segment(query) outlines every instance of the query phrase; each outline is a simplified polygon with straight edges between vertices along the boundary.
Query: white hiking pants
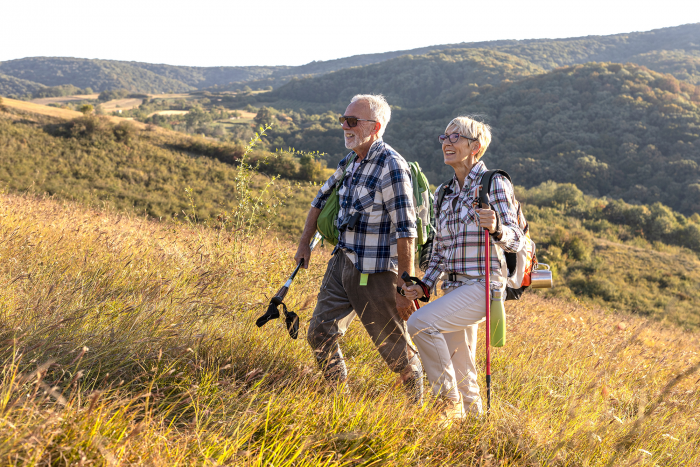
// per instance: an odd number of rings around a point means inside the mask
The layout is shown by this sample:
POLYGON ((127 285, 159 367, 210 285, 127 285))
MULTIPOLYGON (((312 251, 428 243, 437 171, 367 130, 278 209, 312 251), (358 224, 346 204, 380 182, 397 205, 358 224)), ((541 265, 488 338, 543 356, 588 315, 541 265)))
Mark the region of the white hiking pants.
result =
POLYGON ((409 332, 413 341, 418 348, 419 354, 434 395, 441 395, 457 402, 461 393, 465 411, 475 413, 482 413, 482 404, 477 381, 476 358, 477 331, 479 323, 485 320, 485 286, 483 282, 470 281, 461 286, 446 289, 445 295, 413 312, 407 323, 409 332))

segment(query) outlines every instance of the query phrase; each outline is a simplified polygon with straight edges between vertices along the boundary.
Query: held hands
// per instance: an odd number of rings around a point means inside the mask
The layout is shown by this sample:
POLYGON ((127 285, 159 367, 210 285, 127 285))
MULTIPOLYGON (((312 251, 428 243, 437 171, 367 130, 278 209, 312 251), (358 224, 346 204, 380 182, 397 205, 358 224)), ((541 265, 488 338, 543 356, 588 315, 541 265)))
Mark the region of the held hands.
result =
POLYGON ((479 227, 488 229, 490 234, 495 233, 498 225, 496 216, 496 212, 491 209, 478 209, 477 207, 476 212, 479 217, 479 227))
POLYGON ((405 294, 405 298, 411 301, 419 299, 424 296, 424 291, 418 284, 410 285, 403 284, 402 288, 405 294))

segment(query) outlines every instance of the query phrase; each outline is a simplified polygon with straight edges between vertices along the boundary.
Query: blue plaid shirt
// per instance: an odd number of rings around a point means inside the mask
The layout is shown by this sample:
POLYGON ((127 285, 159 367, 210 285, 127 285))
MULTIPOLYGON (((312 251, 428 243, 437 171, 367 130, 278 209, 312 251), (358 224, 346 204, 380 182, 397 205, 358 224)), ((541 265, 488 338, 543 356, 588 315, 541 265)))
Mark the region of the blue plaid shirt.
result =
POLYGON ((358 212, 362 213, 354 229, 340 232, 337 248, 345 250, 357 269, 363 273, 374 273, 388 271, 398 272, 397 238, 417 238, 416 218, 410 169, 405 159, 381 139, 373 143, 367 155, 352 176, 352 168, 357 154, 353 151, 340 162, 336 171, 324 184, 311 205, 322 210, 336 183, 343 175, 343 171, 347 165, 346 175, 339 190, 340 211, 335 225, 340 225, 342 220, 358 212))

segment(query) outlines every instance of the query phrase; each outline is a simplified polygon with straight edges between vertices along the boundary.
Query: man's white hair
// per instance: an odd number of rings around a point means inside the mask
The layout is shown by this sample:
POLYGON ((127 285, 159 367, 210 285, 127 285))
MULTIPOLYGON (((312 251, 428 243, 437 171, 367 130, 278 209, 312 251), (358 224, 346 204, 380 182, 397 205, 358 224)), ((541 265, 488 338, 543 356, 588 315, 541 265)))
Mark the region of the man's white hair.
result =
POLYGON ((391 109, 384 96, 380 94, 379 95, 367 94, 358 94, 351 99, 351 103, 361 100, 365 101, 368 103, 373 120, 380 122, 381 127, 377 134, 380 138, 383 136, 386 126, 390 120, 391 116, 391 109))

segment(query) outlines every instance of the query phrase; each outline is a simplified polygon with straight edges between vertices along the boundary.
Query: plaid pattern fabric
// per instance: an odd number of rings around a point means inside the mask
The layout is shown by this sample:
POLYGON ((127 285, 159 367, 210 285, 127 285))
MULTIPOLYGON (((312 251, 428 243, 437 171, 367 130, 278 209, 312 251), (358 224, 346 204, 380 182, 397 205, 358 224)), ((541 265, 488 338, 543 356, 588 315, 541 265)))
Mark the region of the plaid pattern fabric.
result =
MULTIPOLYGON (((416 216, 413 198, 410 169, 404 158, 380 138, 371 147, 352 177, 352 165, 348 166, 347 172, 339 191, 340 210, 336 225, 341 225, 342 221, 357 212, 362 213, 353 230, 347 230, 340 232, 337 248, 345 250, 357 269, 364 273, 374 273, 388 271, 398 272, 397 238, 417 238, 416 216)), ((342 177, 344 168, 357 158, 354 150, 340 162, 336 172, 324 183, 311 205, 322 210, 337 181, 342 177)))
MULTIPOLYGON (((453 273, 472 276, 485 276, 484 239, 484 230, 478 226, 478 216, 473 205, 477 199, 477 189, 483 175, 488 170, 481 160, 472 169, 466 178, 461 191, 455 191, 458 186, 456 174, 452 182, 453 193, 445 195, 441 210, 437 205, 438 199, 437 190, 435 196, 435 208, 437 224, 432 256, 423 280, 428 287, 433 287, 443 273, 453 273), (456 201, 456 209, 452 208, 456 201)), ((524 234, 518 223, 518 213, 512 184, 502 175, 497 174, 492 178, 490 194, 492 208, 497 212, 502 228, 503 234, 500 241, 495 241, 491 236, 491 277, 495 287, 499 288, 504 286, 507 275, 507 268, 503 251, 516 252, 524 247, 524 234)), ((462 283, 445 280, 441 288, 460 286, 462 283)))

